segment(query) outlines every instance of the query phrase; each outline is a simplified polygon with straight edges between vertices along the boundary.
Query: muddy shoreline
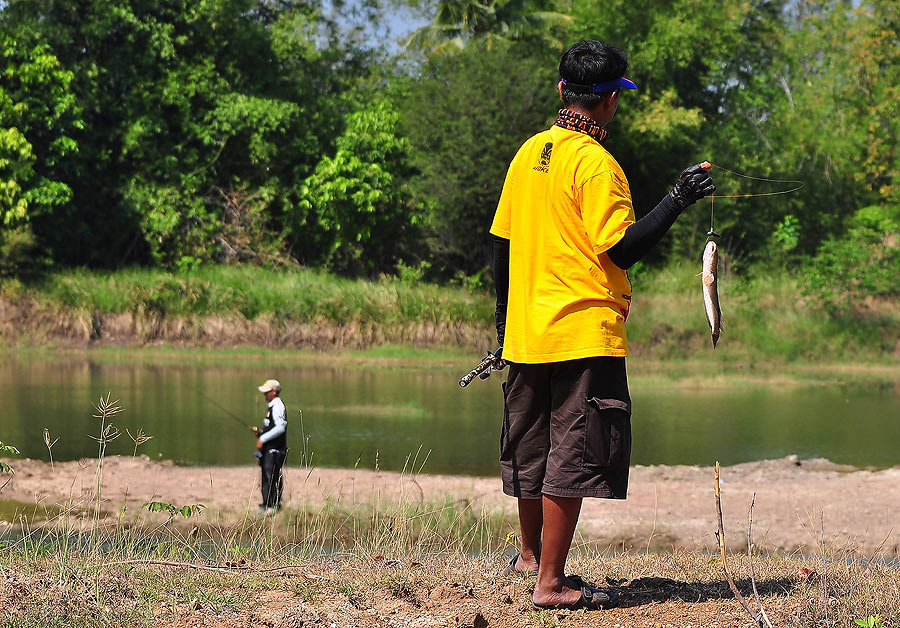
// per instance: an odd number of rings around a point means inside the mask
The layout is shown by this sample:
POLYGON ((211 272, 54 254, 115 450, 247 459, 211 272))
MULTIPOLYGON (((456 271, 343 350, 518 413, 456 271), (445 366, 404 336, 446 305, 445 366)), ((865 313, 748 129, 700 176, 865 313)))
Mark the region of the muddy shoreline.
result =
MULTIPOLYGON (((900 533, 896 525, 896 505, 900 496, 900 467, 881 470, 860 470, 819 459, 805 460, 790 458, 747 463, 721 468, 721 490, 726 536, 730 549, 746 548, 748 508, 755 495, 752 542, 762 550, 805 554, 818 552, 823 539, 830 550, 893 557, 900 555, 900 533)), ((716 551, 716 524, 713 468, 693 466, 633 466, 628 499, 620 501, 585 499, 576 541, 613 552, 625 549, 716 551)), ((115 456, 104 460, 102 490, 103 510, 118 515, 126 505, 128 517, 146 516, 140 505, 150 501, 206 505, 205 520, 220 523, 236 522, 256 511, 259 495, 259 468, 251 466, 189 467, 137 458, 115 456)), ((349 506, 383 504, 385 500, 433 503, 462 499, 481 512, 503 513, 514 522, 515 500, 501 494, 499 478, 394 473, 367 470, 287 467, 285 474, 285 509, 321 505, 326 499, 349 506)), ((0 494, 0 499, 54 506, 93 504, 97 461, 89 459, 51 464, 39 460, 5 459, 17 471, 0 494)), ((0 521, 0 533, 17 526, 13 523, 0 521)))

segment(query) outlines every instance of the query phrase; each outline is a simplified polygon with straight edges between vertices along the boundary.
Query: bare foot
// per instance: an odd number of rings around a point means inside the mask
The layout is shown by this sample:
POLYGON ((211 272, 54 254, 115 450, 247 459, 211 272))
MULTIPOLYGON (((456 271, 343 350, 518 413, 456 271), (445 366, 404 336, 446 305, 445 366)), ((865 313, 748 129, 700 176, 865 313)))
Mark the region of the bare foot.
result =
POLYGON ((539 606, 552 606, 562 604, 575 604, 581 597, 581 588, 579 584, 567 578, 563 578, 548 586, 542 587, 539 579, 533 593, 533 603, 539 606))
POLYGON ((615 591, 597 588, 585 582, 576 574, 571 576, 555 580, 555 585, 547 588, 541 586, 540 579, 533 594, 533 603, 536 608, 581 608, 592 610, 610 608, 617 605, 619 597, 615 591))
POLYGON ((515 563, 513 571, 515 572, 530 573, 536 573, 539 568, 539 562, 538 558, 534 556, 534 554, 527 555, 523 553, 520 553, 516 562, 515 563))

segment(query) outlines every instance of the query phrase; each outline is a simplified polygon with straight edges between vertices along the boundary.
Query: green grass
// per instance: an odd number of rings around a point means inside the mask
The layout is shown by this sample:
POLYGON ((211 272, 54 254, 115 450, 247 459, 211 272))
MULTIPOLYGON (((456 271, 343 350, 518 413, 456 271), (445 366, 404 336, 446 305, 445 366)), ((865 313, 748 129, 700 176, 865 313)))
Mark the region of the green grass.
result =
POLYGON ((703 306, 700 281, 693 266, 684 265, 642 275, 633 287, 635 295, 628 323, 629 344, 634 355, 668 360, 705 359, 724 364, 785 364, 810 362, 851 363, 857 361, 896 365, 900 356, 900 303, 866 302, 842 312, 827 311, 803 293, 798 279, 785 271, 778 271, 764 277, 740 277, 732 275, 719 275, 718 289, 723 315, 724 329, 716 349, 712 348, 703 306))
MULTIPOLYGON (((266 359, 292 359, 304 348, 357 361, 467 361, 493 344, 493 298, 490 292, 385 278, 375 281, 351 280, 306 268, 270 270, 247 266, 212 266, 185 275, 134 269, 111 272, 76 270, 58 272, 31 286, 12 280, 0 284, 0 300, 21 307, 28 320, 15 341, 18 345, 47 345, 68 335, 84 345, 92 327, 106 316, 130 315, 131 332, 119 330, 118 344, 172 343, 190 347, 226 347, 210 357, 240 360, 257 355, 252 346, 267 347, 266 359), (251 346, 227 348, 240 343, 251 346)), ((711 346, 696 265, 675 264, 663 269, 635 273, 633 304, 627 327, 632 356, 657 361, 707 361, 719 364, 802 364, 811 362, 897 364, 900 357, 900 303, 870 300, 837 310, 824 308, 803 293, 799 280, 785 269, 749 276, 719 275, 719 292, 725 328, 716 350, 711 346)), ((173 348, 141 349, 160 361, 174 352, 173 348)), ((128 350, 107 348, 94 354, 129 359, 128 350)))
POLYGON ((459 347, 436 347, 427 349, 388 344, 360 350, 323 352, 309 349, 248 347, 244 346, 223 348, 171 346, 94 346, 89 349, 65 348, 45 345, 39 346, 0 347, 0 356, 13 356, 20 361, 29 359, 46 360, 81 359, 88 354, 92 361, 115 363, 146 363, 164 365, 189 363, 197 365, 212 364, 219 366, 240 366, 255 362, 274 364, 338 363, 342 365, 368 367, 415 367, 426 365, 430 368, 443 366, 457 370, 462 366, 474 365, 478 361, 472 352, 459 347))
POLYGON ((141 312, 179 316, 198 315, 239 315, 251 321, 261 316, 305 322, 325 320, 341 323, 368 321, 386 324, 402 321, 440 322, 455 321, 469 322, 485 320, 492 311, 487 294, 474 295, 461 288, 444 288, 429 284, 410 285, 389 277, 375 282, 348 280, 322 271, 302 268, 276 271, 250 266, 208 266, 187 274, 173 274, 159 270, 133 269, 111 272, 77 270, 54 273, 34 288, 43 303, 81 310, 108 313, 141 312))

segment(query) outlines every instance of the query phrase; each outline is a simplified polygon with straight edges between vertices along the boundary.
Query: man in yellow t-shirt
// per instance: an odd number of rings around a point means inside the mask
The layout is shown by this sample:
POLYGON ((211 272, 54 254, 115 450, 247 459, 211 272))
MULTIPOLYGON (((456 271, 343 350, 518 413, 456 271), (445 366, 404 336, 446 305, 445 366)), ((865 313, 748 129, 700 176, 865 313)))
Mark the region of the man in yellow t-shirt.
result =
POLYGON ((504 387, 505 410, 501 436, 501 467, 504 493, 517 497, 522 540, 520 551, 511 561, 507 571, 537 572, 533 601, 535 608, 605 608, 615 605, 619 596, 613 590, 597 588, 577 576, 565 576, 565 563, 584 497, 625 499, 631 450, 631 403, 624 364, 628 351, 625 329, 631 298, 631 287, 626 270, 659 241, 685 207, 714 191, 707 161, 684 170, 673 188, 653 210, 636 222, 627 180, 618 163, 601 144, 606 135, 605 127, 615 114, 622 89, 636 89, 636 84, 624 77, 628 64, 624 52, 596 41, 581 41, 568 49, 560 61, 559 91, 564 106, 553 126, 525 141, 510 165, 493 223, 498 339, 510 371, 504 387))

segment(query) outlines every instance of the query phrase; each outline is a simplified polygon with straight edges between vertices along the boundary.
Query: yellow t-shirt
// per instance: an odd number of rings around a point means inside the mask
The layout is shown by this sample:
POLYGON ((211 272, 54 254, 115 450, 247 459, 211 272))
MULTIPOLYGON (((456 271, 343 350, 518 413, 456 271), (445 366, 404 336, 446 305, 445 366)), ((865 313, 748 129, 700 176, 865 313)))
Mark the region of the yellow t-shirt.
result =
POLYGON ((554 126, 526 141, 511 162, 490 233, 510 240, 510 267, 509 290, 503 358, 516 363, 540 363, 599 356, 624 356, 628 355, 625 327, 632 291, 626 272, 612 262, 605 252, 620 240, 635 219, 628 182, 618 163, 600 144, 586 134, 554 126))

